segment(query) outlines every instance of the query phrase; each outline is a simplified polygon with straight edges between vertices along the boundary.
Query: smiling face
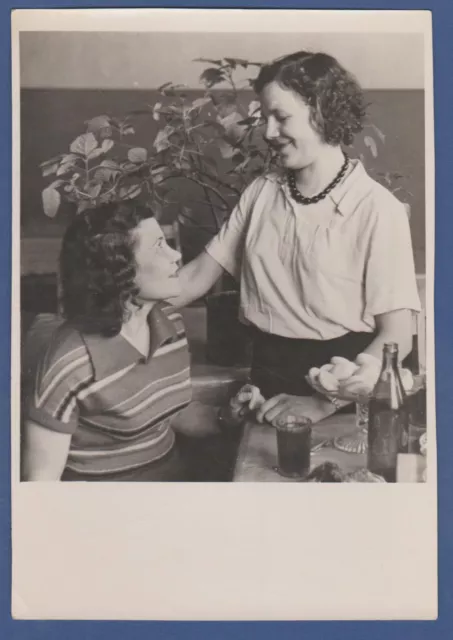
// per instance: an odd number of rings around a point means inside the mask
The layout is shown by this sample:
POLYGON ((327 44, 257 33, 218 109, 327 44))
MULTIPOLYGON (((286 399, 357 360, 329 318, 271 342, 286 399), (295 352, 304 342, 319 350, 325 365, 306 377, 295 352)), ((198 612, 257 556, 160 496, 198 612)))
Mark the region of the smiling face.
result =
POLYGON ((325 150, 326 145, 321 136, 312 126, 309 107, 298 93, 290 89, 286 89, 276 82, 272 82, 264 86, 260 96, 262 114, 266 123, 265 139, 278 153, 284 167, 297 171, 305 168, 316 162, 325 150))
POLYGON ((148 218, 141 221, 137 227, 132 233, 135 240, 136 283, 140 291, 138 298, 143 302, 158 301, 178 296, 182 292, 178 275, 178 262, 182 255, 170 247, 167 243, 161 228, 154 218, 148 218))

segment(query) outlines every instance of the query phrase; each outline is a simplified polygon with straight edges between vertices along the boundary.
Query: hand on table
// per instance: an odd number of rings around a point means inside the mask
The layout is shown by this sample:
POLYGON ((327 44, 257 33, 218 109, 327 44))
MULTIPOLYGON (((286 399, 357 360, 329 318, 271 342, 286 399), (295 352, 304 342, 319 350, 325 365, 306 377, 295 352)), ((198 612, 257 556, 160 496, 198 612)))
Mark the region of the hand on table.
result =
POLYGON ((229 410, 231 418, 236 422, 240 422, 245 418, 247 414, 256 411, 265 401, 258 388, 249 384, 245 384, 229 402, 229 410))
POLYGON ((280 394, 264 402, 256 412, 256 420, 261 423, 266 422, 275 426, 277 422, 291 416, 298 420, 304 420, 308 423, 315 423, 331 415, 336 411, 335 406, 326 400, 320 397, 313 397, 297 396, 285 394, 280 394))

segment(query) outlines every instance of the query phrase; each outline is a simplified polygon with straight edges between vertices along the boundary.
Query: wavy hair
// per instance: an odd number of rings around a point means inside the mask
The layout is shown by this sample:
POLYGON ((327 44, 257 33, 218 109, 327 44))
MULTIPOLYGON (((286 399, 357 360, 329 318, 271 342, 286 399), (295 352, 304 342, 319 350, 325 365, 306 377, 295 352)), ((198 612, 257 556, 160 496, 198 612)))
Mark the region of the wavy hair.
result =
POLYGON ((344 144, 349 146, 352 142, 355 134, 362 130, 366 113, 366 107, 363 92, 354 76, 344 69, 333 56, 323 53, 312 53, 305 51, 300 51, 293 54, 282 57, 262 67, 254 83, 254 89, 259 94, 270 82, 276 82, 285 88, 293 90, 301 96, 310 108, 312 125, 327 144, 335 145, 344 144))
POLYGON ((68 227, 64 236, 60 255, 63 313, 68 321, 85 333, 95 333, 108 337, 116 335, 120 332, 122 324, 127 318, 126 302, 135 298, 139 292, 135 283, 136 267, 134 254, 135 244, 132 233, 142 220, 153 216, 149 209, 132 202, 122 202, 102 205, 78 215, 68 227))

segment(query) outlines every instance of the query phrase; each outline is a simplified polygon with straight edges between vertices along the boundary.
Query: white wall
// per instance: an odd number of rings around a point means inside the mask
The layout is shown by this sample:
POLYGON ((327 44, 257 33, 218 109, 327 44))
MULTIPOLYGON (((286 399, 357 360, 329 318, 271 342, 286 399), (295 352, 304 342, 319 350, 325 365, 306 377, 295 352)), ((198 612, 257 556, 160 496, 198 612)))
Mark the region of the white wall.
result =
POLYGON ((423 36, 416 33, 249 33, 197 33, 69 32, 21 32, 20 40, 21 83, 23 87, 46 88, 152 89, 170 80, 193 87, 198 87, 198 76, 203 67, 192 60, 199 57, 218 58, 228 56, 263 61, 304 48, 324 51, 335 55, 346 68, 354 72, 365 89, 400 89, 423 88, 423 36))

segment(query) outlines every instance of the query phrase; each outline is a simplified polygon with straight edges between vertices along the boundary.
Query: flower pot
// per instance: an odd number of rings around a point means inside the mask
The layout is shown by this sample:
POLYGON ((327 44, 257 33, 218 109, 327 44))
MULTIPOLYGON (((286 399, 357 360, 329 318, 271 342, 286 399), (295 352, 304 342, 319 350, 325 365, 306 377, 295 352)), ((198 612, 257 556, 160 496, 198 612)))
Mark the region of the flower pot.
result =
POLYGON ((240 300, 238 291, 225 291, 207 296, 206 300, 207 312, 207 344, 206 353, 208 361, 213 364, 225 366, 251 366, 252 342, 247 327, 239 321, 239 308, 240 300))

